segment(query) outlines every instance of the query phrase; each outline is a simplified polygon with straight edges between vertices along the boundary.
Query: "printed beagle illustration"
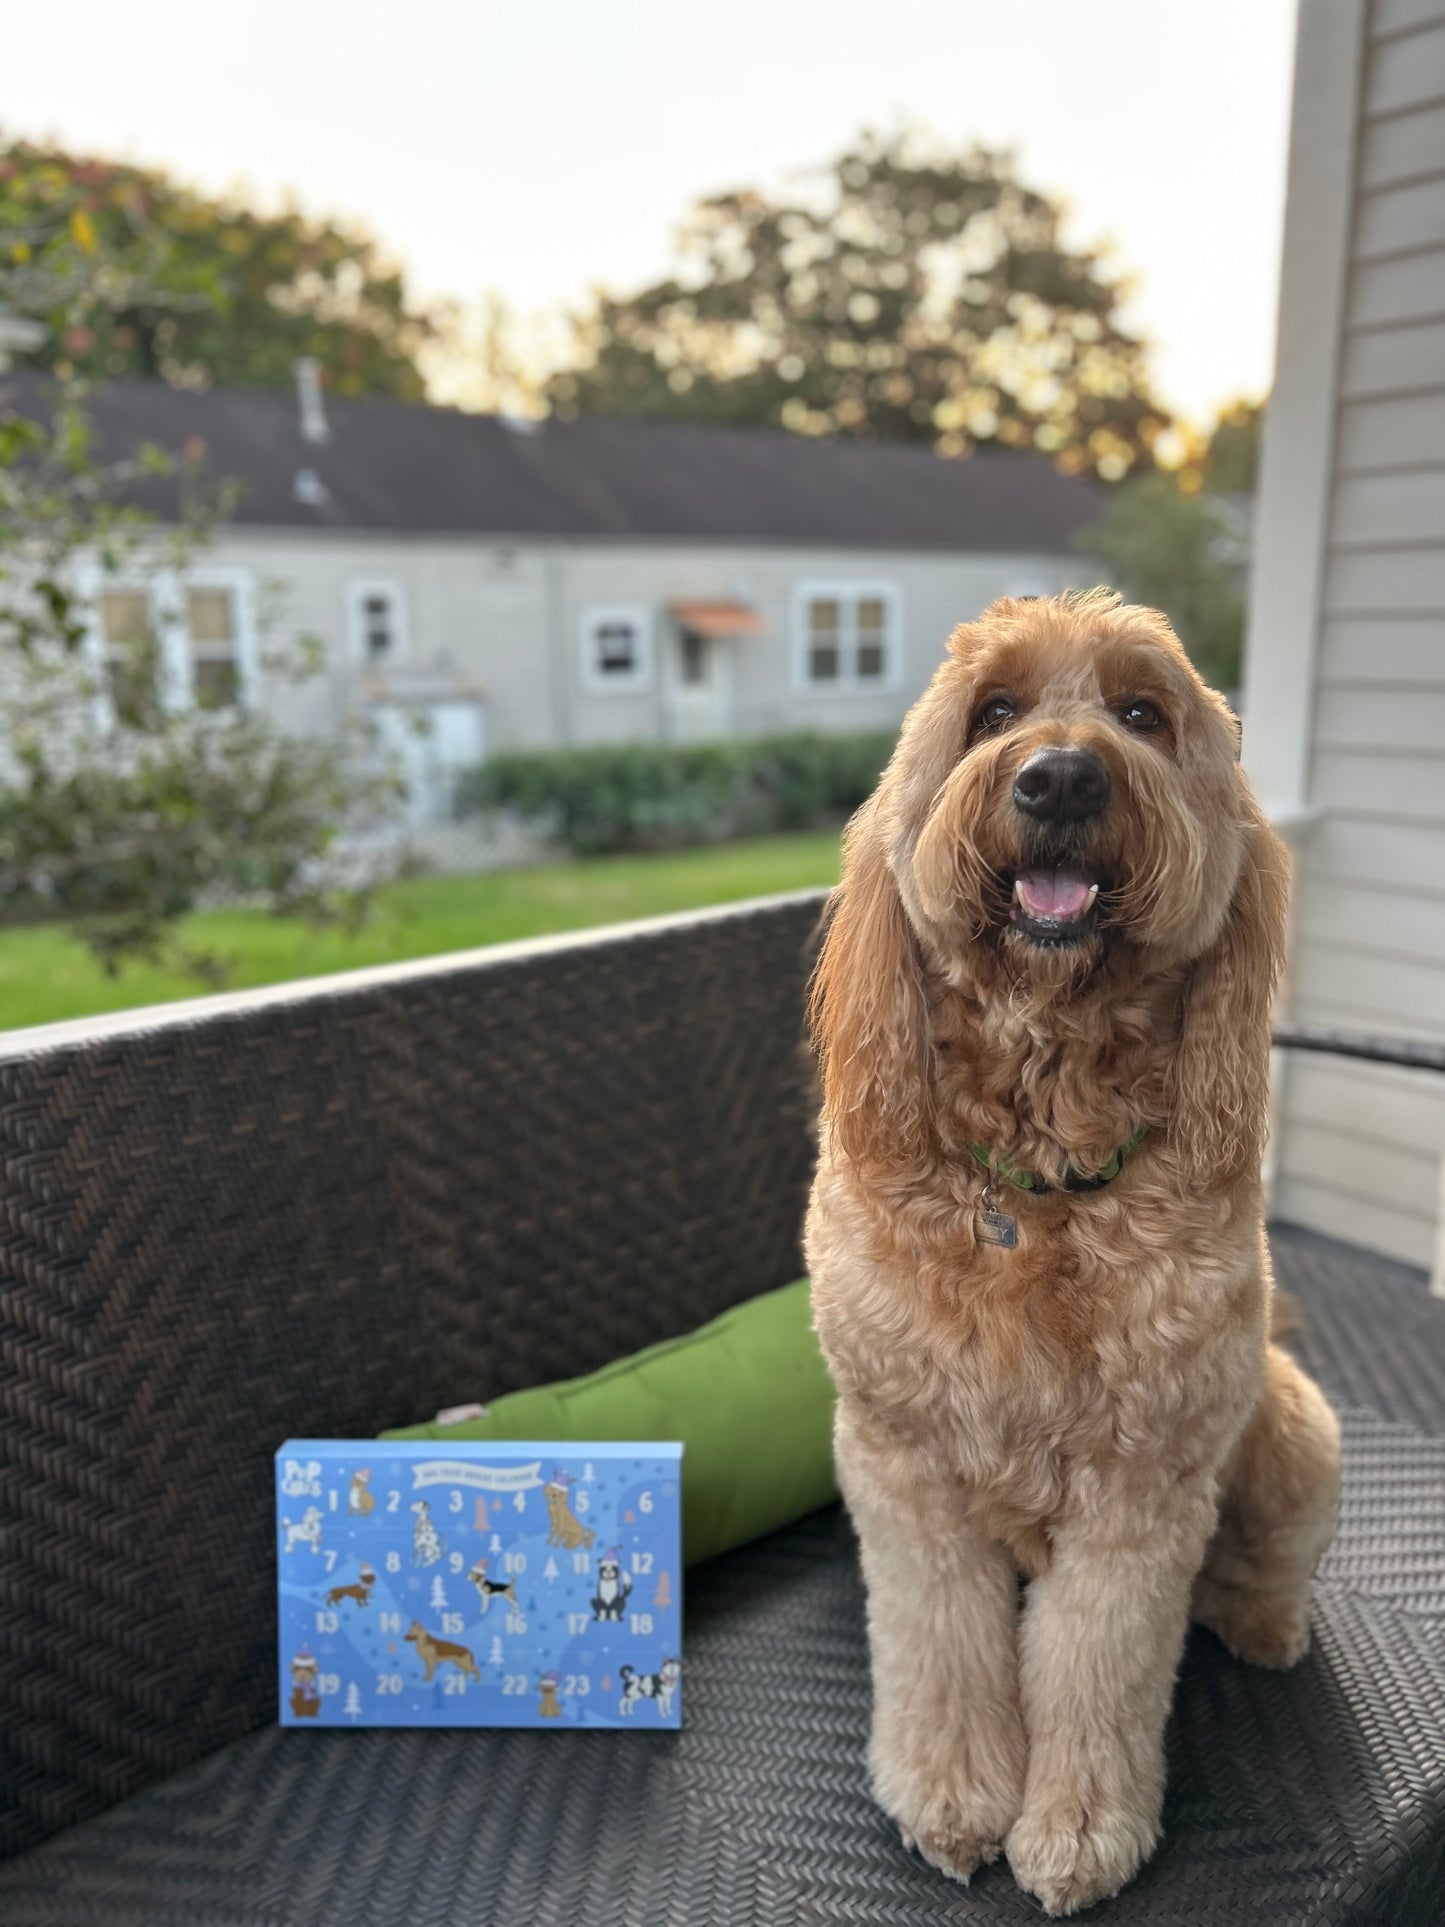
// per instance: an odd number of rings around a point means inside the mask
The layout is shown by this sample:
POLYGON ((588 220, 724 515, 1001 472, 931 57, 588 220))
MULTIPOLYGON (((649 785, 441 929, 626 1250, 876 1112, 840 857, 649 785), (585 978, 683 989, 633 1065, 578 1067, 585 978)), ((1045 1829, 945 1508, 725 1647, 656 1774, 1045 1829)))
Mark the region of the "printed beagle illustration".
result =
POLYGON ((494 1597, 505 1599, 516 1609, 518 1604, 515 1591, 515 1580, 510 1577, 503 1583, 489 1579, 487 1572, 487 1559, 483 1557, 477 1559, 467 1574, 467 1579, 476 1587, 479 1597, 481 1614, 485 1616, 494 1597))
POLYGON ((349 1516, 367 1516, 374 1510, 376 1501, 369 1488, 371 1475, 369 1468, 360 1468, 353 1472, 349 1485, 347 1511, 349 1516))

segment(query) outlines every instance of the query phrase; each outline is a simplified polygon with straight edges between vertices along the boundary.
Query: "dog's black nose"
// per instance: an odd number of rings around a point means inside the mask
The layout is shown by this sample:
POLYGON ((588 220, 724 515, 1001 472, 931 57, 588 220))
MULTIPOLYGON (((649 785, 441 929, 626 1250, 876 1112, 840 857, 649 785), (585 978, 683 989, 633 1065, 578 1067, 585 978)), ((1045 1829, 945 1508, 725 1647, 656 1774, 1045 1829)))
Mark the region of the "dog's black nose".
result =
POLYGON ((1057 824, 1075 823, 1099 815, 1108 803, 1110 792, 1110 776, 1102 759, 1089 748, 1056 746, 1038 750, 1029 756, 1017 773, 1013 787, 1013 800, 1021 810, 1042 821, 1057 824))

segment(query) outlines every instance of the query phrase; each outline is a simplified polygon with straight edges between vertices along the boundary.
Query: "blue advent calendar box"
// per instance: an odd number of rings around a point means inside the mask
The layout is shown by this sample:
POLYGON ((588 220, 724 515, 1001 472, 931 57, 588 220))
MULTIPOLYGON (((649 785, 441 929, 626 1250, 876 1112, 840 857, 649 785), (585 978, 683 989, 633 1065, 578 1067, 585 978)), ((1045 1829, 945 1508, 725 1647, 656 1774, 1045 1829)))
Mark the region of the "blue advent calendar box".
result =
POLYGON ((291 1726, 681 1726, 680 1444, 578 1444, 302 1440, 287 1442, 276 1455, 281 1724, 291 1726))

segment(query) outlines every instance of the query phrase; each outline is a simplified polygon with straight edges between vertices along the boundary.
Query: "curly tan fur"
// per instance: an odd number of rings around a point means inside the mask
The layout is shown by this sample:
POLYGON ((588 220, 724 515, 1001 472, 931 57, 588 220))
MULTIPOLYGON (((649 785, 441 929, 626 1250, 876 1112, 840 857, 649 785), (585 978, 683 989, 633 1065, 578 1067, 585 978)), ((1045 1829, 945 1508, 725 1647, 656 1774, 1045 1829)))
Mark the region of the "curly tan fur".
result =
POLYGON ((1268 1339, 1271 1286, 1260 1193, 1271 1003, 1283 951, 1288 861, 1240 772, 1233 718, 1198 678, 1163 616, 1098 591, 1054 600, 1002 601, 956 632, 872 799, 855 819, 813 987, 811 1014, 824 1085, 821 1153, 806 1232, 818 1331, 839 1390, 837 1464, 863 1547, 875 1689, 872 1762, 877 1793, 911 1845, 958 1879, 1004 1850, 1019 1881, 1057 1914, 1117 1891, 1155 1846, 1163 1795, 1163 1724, 1190 1610, 1245 1659, 1288 1666, 1306 1649, 1309 1581, 1333 1531, 1339 1484, 1338 1426, 1319 1392, 1268 1339), (1059 744, 1094 750, 1111 777, 1108 808, 1067 833, 1067 857, 1102 880, 1097 912, 1073 942, 1044 947, 1011 917, 1011 879, 1037 855, 1038 826, 1013 803, 1013 778, 1031 751, 1059 744), (1100 1169, 1140 1124, 1150 1133, 1113 1181, 1097 1191, 1006 1192, 1019 1243, 1001 1250, 975 1236, 985 1174, 968 1146, 1044 1174, 1100 1169), (1139 700, 1155 705, 1161 725, 1142 735, 1123 720, 1139 700), (980 714, 1005 694, 1015 711, 1004 727, 979 728, 980 714))

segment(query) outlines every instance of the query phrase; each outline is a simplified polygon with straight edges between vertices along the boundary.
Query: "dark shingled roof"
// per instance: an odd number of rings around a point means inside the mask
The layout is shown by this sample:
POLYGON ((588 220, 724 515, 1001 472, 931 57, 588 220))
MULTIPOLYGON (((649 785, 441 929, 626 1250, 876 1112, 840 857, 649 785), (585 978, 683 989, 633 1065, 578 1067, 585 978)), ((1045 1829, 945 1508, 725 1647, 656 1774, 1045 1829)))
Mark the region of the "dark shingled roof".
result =
MULTIPOLYGON (((190 392, 132 380, 100 388, 90 405, 101 450, 120 456, 147 439, 172 449, 202 441, 212 473, 239 479, 246 490, 232 521, 251 526, 596 538, 695 538, 988 552, 1068 550, 1073 533, 1100 512, 1095 487, 1060 474, 1043 458, 1003 452, 949 460, 914 446, 819 440, 779 432, 593 418, 522 424, 502 418, 380 401, 326 399, 330 438, 319 444, 301 438, 295 398, 289 392, 230 389, 190 392), (296 489, 300 471, 311 471, 325 490, 296 489)), ((32 377, 0 381, 0 406, 37 408, 42 389, 32 377)))

